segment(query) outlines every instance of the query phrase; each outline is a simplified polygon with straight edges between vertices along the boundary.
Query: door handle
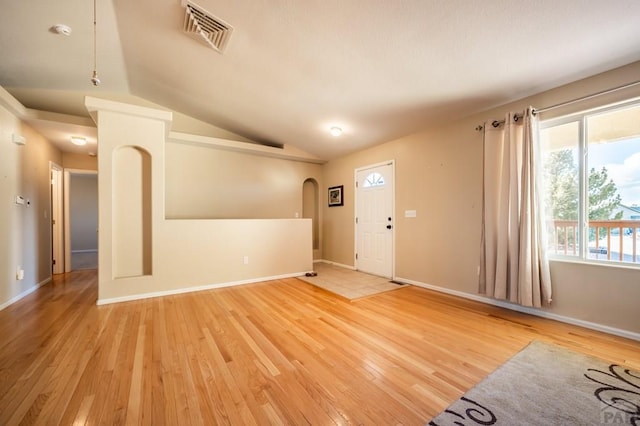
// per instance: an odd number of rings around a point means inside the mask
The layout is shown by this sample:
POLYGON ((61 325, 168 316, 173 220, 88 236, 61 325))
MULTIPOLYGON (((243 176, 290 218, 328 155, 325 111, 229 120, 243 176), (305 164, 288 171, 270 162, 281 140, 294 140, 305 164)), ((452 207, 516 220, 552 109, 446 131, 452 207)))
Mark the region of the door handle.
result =
POLYGON ((391 226, 390 224, 385 227, 388 229, 392 229, 392 224, 391 226))

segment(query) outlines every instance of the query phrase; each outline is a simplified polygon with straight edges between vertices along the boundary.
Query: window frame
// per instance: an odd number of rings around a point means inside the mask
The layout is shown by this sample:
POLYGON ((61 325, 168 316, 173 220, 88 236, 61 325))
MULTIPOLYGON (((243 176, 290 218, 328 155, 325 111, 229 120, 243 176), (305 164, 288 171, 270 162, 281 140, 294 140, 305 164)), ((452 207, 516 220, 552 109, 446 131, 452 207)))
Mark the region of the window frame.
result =
POLYGON ((380 187, 386 185, 386 182, 383 175, 378 172, 372 172, 367 175, 363 181, 363 188, 371 188, 380 187))
MULTIPOLYGON (((640 107, 640 98, 633 98, 622 101, 608 104, 548 119, 539 118, 537 129, 538 135, 542 130, 566 124, 577 122, 579 126, 578 137, 578 193, 579 197, 578 204, 579 208, 578 215, 578 237, 579 245, 576 255, 548 252, 548 259, 555 260, 618 267, 628 267, 640 270, 640 262, 629 262, 589 258, 589 246, 588 237, 589 233, 588 194, 589 153, 588 146, 588 118, 598 115, 634 107, 640 107)), ((539 144, 541 151, 543 147, 539 144)))

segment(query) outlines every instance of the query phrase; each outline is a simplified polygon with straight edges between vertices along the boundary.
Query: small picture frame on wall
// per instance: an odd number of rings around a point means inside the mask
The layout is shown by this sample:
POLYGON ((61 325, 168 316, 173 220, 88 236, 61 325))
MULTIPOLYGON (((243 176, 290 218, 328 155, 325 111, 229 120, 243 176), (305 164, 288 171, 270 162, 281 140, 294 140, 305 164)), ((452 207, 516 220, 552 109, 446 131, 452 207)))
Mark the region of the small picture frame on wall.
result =
POLYGON ((338 186, 330 187, 328 189, 328 206, 330 207, 343 206, 343 185, 338 186))

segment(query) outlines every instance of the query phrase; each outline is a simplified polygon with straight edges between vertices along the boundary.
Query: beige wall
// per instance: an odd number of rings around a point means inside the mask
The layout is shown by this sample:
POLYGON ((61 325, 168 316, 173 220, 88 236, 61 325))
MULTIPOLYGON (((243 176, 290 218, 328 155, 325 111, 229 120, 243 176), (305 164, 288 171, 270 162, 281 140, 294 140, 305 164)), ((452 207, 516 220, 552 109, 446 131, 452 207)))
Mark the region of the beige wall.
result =
POLYGON ((97 171, 97 157, 92 157, 85 154, 81 154, 65 152, 62 159, 62 166, 66 169, 93 170, 97 171))
POLYGON ((23 123, 22 131, 27 140, 26 150, 23 159, 23 180, 25 196, 31 199, 31 204, 27 209, 26 219, 24 231, 27 244, 32 244, 37 254, 33 257, 33 252, 30 247, 23 251, 23 256, 29 260, 30 267, 25 270, 25 280, 27 276, 26 271, 32 267, 37 268, 36 282, 41 282, 51 276, 51 249, 49 244, 51 237, 51 205, 50 194, 51 193, 49 163, 51 161, 59 165, 62 160, 60 151, 41 135, 23 123))
MULTIPOLYGON (((256 143, 249 139, 227 130, 223 129, 189 116, 174 111, 173 114, 171 129, 174 131, 183 132, 194 135, 200 135, 210 137, 222 138, 237 141, 242 141, 252 143, 256 143)), ((159 110, 168 111, 165 107, 145 99, 130 94, 101 92, 100 97, 107 100, 159 110)))
POLYGON ((51 224, 49 161, 62 164, 62 154, 43 137, 18 119, 15 112, 0 106, 0 271, 0 308, 51 278, 51 224), (20 146, 12 142, 12 134, 22 135, 26 140, 26 145, 20 146), (16 205, 15 199, 17 195, 24 197, 30 204, 16 205), (24 279, 19 281, 15 278, 18 267, 24 269, 24 279))
MULTIPOLYGON (((311 221, 307 219, 290 219, 186 220, 165 218, 165 147, 166 127, 170 124, 171 114, 162 111, 88 98, 87 105, 90 111, 97 116, 99 145, 99 224, 100 228, 99 251, 99 303, 104 303, 186 291, 198 288, 219 286, 301 274, 312 269, 311 221), (121 192, 121 182, 140 182, 145 187, 143 201, 131 199, 130 194, 121 192), (150 159, 150 165, 139 168, 131 161, 121 163, 122 152, 131 153, 131 148, 143 153, 142 157, 150 159), (120 214, 133 203, 147 218, 141 222, 134 221, 125 223, 127 216, 120 214), (138 273, 135 265, 127 264, 124 270, 118 261, 141 259, 138 273), (150 267, 145 266, 147 257, 151 259, 150 267)), ((302 199, 302 181, 298 197, 302 199)), ((207 182, 198 183, 201 189, 207 182)))
POLYGON ((168 142, 165 147, 166 157, 165 163, 166 176, 165 213, 167 218, 176 219, 281 218, 289 218, 302 217, 302 198, 304 181, 308 178, 313 178, 319 181, 321 177, 321 165, 262 156, 253 154, 223 150, 212 146, 205 146, 176 142, 168 142))
MULTIPOLYGON (((354 169, 387 160, 396 160, 396 194, 395 277, 470 295, 477 295, 477 269, 479 262, 482 192, 482 135, 474 128, 487 120, 500 119, 509 110, 519 111, 530 105, 541 108, 635 81, 640 74, 640 62, 467 118, 452 121, 434 129, 402 138, 332 161, 325 165, 322 191, 333 185, 345 184, 345 207, 329 208, 323 205, 324 222, 323 259, 346 265, 354 265, 354 232, 353 179, 354 169), (417 210, 417 218, 404 218, 404 210, 417 210)), ((623 268, 560 262, 551 262, 554 291, 554 304, 547 310, 554 314, 636 333, 640 333, 640 316, 637 303, 640 298, 640 269, 623 268)), ((640 95, 640 86, 599 99, 607 102, 640 95)), ((571 106, 580 109, 595 105, 590 102, 571 106)), ((558 115, 558 109, 545 115, 558 115)), ((564 108, 562 112, 567 113, 571 108, 564 108)))
MULTIPOLYGON (((388 160, 396 160, 395 277, 470 295, 476 295, 480 237, 482 160, 481 135, 473 129, 486 120, 502 117, 507 110, 520 110, 529 105, 540 108, 637 80, 640 70, 640 62, 628 66, 470 117, 449 122, 435 128, 386 143, 330 162, 320 168, 308 164, 284 167, 277 179, 292 177, 299 189, 300 198, 305 175, 317 176, 321 210, 321 249, 319 257, 345 265, 354 265, 353 176, 356 168, 388 160), (345 207, 328 209, 326 205, 327 187, 344 184, 345 207), (417 218, 404 218, 404 210, 416 210, 417 218)), ((165 190, 164 142, 168 117, 149 109, 140 109, 109 105, 94 101, 93 112, 99 111, 100 165, 100 185, 108 188, 100 194, 101 235, 111 235, 111 155, 116 147, 127 145, 142 146, 152 156, 152 269, 150 275, 116 280, 111 267, 112 245, 108 238, 100 238, 100 300, 110 301, 166 292, 176 292, 195 287, 256 280, 264 277, 285 275, 311 269, 311 222, 303 219, 187 220, 166 220, 165 215, 182 214, 174 202, 182 197, 195 200, 206 179, 198 181, 198 193, 182 193, 179 185, 193 185, 195 176, 171 182, 172 188, 165 190), (165 212, 165 196, 171 197, 170 212, 165 212)), ((94 169, 90 160, 61 154, 34 131, 23 125, 9 109, 0 108, 0 192, 3 202, 0 208, 0 306, 46 279, 50 273, 48 161, 52 160, 69 168, 94 169), (24 133, 28 142, 26 148, 10 143, 13 132, 24 133), (29 208, 16 206, 13 201, 18 193, 33 201, 29 208), (14 277, 17 264, 26 268, 25 280, 17 282, 14 277)), ((547 312, 636 333, 640 332, 637 302, 640 298, 640 270, 552 261, 554 304, 547 312)), ((214 150, 196 151, 168 144, 169 152, 185 159, 202 155, 216 161, 214 150)), ((276 217, 291 217, 303 204, 284 195, 282 211, 271 213, 276 217)), ((240 169, 250 167, 253 160, 234 153, 227 153, 240 169)), ((545 118, 594 105, 594 101, 546 113, 545 118)), ((640 96, 640 88, 601 98, 600 102, 631 96, 640 96)), ((206 178, 217 177, 204 160, 198 166, 206 178)), ((187 212, 198 216, 211 214, 211 204, 204 209, 187 212)), ((168 161, 166 171, 176 177, 177 163, 168 161)), ((247 171, 250 183, 260 178, 247 171)))

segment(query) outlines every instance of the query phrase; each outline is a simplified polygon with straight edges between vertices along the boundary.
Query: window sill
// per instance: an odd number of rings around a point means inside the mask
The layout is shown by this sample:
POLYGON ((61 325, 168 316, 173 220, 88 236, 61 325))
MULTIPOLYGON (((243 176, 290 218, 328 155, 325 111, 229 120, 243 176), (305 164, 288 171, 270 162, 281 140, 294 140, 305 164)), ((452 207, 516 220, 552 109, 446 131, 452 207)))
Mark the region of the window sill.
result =
POLYGON ((550 256, 549 259, 550 262, 566 263, 581 264, 591 266, 613 268, 624 269, 629 270, 640 271, 640 263, 635 264, 633 263, 615 263, 610 261, 606 261, 588 260, 570 257, 550 256))

